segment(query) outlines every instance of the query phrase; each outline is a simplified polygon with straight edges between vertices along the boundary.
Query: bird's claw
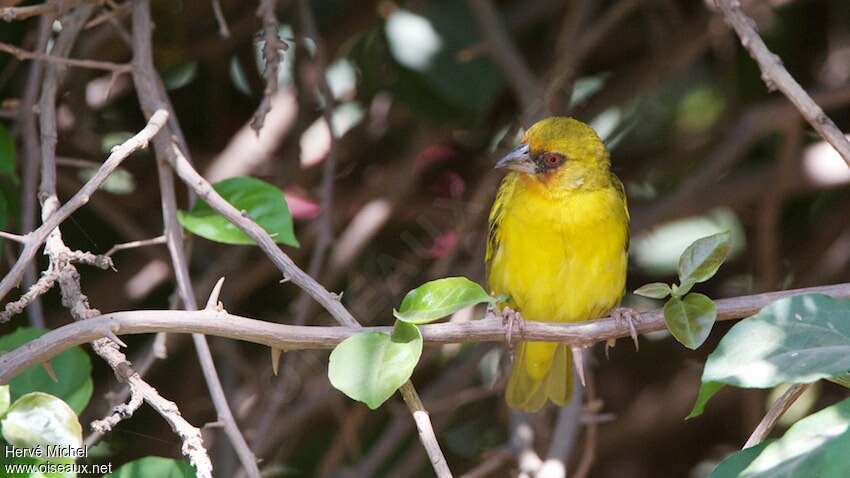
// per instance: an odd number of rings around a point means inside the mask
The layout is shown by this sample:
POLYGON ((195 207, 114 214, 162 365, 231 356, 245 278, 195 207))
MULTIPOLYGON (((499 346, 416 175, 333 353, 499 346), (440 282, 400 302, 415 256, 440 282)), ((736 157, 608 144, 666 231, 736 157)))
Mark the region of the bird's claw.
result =
POLYGON ((513 339, 514 327, 516 327, 519 333, 520 337, 523 335, 523 320, 521 314, 517 311, 512 310, 511 308, 506 306, 502 310, 503 323, 505 328, 505 336, 508 349, 512 354, 513 350, 513 339))
MULTIPOLYGON (((625 307, 617 307, 610 312, 611 317, 618 321, 625 322, 625 323, 629 329, 630 335, 635 345, 636 350, 639 350, 638 334, 635 323, 639 315, 639 313, 633 309, 625 307)), ((607 352, 607 344, 606 346, 606 354, 607 352)))

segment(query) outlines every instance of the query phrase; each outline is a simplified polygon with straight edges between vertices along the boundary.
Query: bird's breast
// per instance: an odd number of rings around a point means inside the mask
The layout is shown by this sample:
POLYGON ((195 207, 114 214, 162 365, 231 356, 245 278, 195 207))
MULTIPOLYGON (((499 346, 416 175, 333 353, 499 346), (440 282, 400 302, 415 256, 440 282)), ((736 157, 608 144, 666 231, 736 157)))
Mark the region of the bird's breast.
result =
POLYGON ((499 229, 500 240, 498 250, 494 252, 489 273, 489 283, 494 292, 508 294, 525 317, 530 320, 568 322, 597 318, 618 303, 624 290, 627 260, 627 219, 623 200, 614 188, 595 191, 570 193, 557 200, 520 191, 508 200, 499 229))

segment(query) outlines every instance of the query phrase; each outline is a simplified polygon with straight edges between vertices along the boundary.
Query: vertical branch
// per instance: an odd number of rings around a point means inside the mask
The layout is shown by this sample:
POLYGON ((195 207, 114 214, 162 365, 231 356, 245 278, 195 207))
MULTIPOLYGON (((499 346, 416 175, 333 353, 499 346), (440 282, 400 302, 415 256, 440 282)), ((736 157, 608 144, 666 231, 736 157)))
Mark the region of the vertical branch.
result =
MULTIPOLYGON (((319 277, 322 269, 327 251, 333 241, 333 214, 334 180, 338 158, 338 137, 333 121, 335 100, 326 78, 327 59, 324 45, 319 35, 315 20, 309 3, 305 0, 298 0, 299 19, 303 35, 312 39, 317 47, 313 60, 317 81, 317 86, 323 100, 323 116, 328 128, 330 136, 330 146, 328 156, 324 161, 321 185, 321 215, 317 218, 318 224, 317 238, 313 248, 307 272, 311 277, 319 277)), ((302 325, 306 322, 310 307, 310 296, 303 291, 299 296, 295 306, 295 325, 302 325)))
POLYGON ((757 257, 758 273, 760 277, 761 289, 769 290, 781 284, 780 273, 782 265, 780 220, 783 202, 792 179, 793 168, 798 159, 802 145, 804 132, 802 123, 797 117, 787 123, 782 129, 783 136, 779 148, 777 161, 774 167, 773 179, 764 194, 757 220, 757 257))
POLYGON ((415 389, 409 380, 399 390, 405 402, 412 413, 422 443, 425 449, 434 470, 438 478, 451 478, 452 474, 448 466, 445 458, 438 444, 428 413, 425 409, 415 389))
MULTIPOLYGON (((160 184, 162 209, 166 240, 174 269, 179 294, 186 308, 190 310, 197 310, 197 304, 191 284, 185 254, 181 228, 176 218, 176 197, 171 169, 167 165, 164 158, 170 154, 169 149, 172 143, 171 135, 160 134, 153 139, 157 154, 157 167, 160 184)), ((148 0, 139 0, 133 3, 133 76, 140 102, 146 115, 150 115, 153 110, 163 107, 171 109, 164 94, 162 83, 153 66, 150 11, 148 0)), ((223 422, 225 431, 249 476, 259 478, 260 474, 255 458, 236 424, 220 382, 205 336, 193 333, 193 339, 199 359, 219 421, 223 422)), ((172 117, 169 123, 170 133, 176 134, 175 128, 177 124, 176 118, 172 117)))
POLYGON ((570 372, 574 374, 573 381, 573 396, 567 406, 558 410, 558 416, 549 448, 546 457, 537 474, 537 478, 562 478, 566 476, 567 465, 572 451, 575 447, 583 410, 583 389, 574 371, 570 372))
POLYGON ((522 107, 524 122, 529 123, 543 114, 543 87, 528 68, 518 50, 502 26, 498 13, 493 6, 490 0, 467 0, 468 5, 473 12, 485 40, 487 50, 490 57, 499 67, 507 78, 517 99, 522 107))
POLYGON ((278 74, 280 59, 280 51, 287 49, 287 44, 280 40, 279 33, 279 23, 275 11, 277 4, 277 0, 260 0, 256 15, 262 19, 263 27, 263 38, 265 42, 262 53, 265 64, 263 74, 266 83, 261 102, 250 123, 251 127, 258 135, 264 124, 266 116, 271 109, 271 101, 278 88, 278 74))
MULTIPOLYGON (((19 122, 22 134, 24 157, 22 172, 23 176, 21 192, 21 221, 20 228, 22 233, 28 233, 35 229, 36 221, 36 207, 39 169, 40 159, 34 107, 38 97, 44 63, 33 60, 30 64, 25 89, 21 104, 19 122)), ((44 53, 49 39, 54 16, 50 14, 45 14, 40 18, 36 42, 35 51, 44 53)), ((45 324, 41 302, 39 297, 35 297, 27 309, 29 320, 32 326, 43 328, 45 324)), ((34 263, 26 266, 23 279, 23 287, 28 290, 36 281, 36 266, 34 263)))
MULTIPOLYGON (((39 194, 40 201, 44 202, 50 197, 56 196, 56 148, 58 137, 56 118, 56 104, 57 92, 67 67, 57 62, 47 62, 44 71, 44 76, 41 95, 39 101, 39 117, 41 141, 41 179, 39 194)), ((57 37, 51 50, 51 55, 62 58, 67 57, 70 53, 77 36, 94 10, 94 5, 84 3, 61 18, 63 29, 57 37)))

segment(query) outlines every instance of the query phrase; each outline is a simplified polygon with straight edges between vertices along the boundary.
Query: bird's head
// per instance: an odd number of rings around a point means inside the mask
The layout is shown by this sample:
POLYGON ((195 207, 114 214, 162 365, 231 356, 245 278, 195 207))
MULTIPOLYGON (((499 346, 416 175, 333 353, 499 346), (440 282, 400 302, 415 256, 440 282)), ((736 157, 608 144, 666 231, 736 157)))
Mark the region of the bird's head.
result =
POLYGON ((581 187, 596 177, 607 176, 610 164, 608 153, 603 143, 591 127, 575 119, 566 117, 549 117, 534 124, 525 134, 521 144, 497 162, 495 167, 513 170, 548 184, 556 184, 562 187, 571 188, 581 187))

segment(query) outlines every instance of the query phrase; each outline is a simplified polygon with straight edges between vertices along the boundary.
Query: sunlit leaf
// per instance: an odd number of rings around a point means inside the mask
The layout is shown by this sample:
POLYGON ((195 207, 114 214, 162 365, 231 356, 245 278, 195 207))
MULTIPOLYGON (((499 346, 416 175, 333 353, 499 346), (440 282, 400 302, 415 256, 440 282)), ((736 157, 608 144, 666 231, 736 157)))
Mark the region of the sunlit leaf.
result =
POLYGON ((398 310, 393 312, 396 318, 409 323, 422 324, 428 323, 451 314, 466 307, 485 302, 494 303, 497 299, 487 294, 481 286, 464 277, 449 277, 428 282, 410 291, 403 300, 398 310))
POLYGON ((330 355, 328 373, 331 384, 351 398, 364 403, 372 409, 376 409, 410 378, 422 352, 422 336, 415 325, 397 321, 392 336, 377 332, 366 332, 353 335, 336 346, 330 355))
POLYGON ((778 300, 762 309, 759 313, 734 325, 724 337, 708 358, 703 372, 700 393, 691 415, 695 416, 700 414, 706 402, 725 384, 748 388, 771 388, 784 383, 808 383, 842 374, 850 369, 850 300, 837 300, 825 295, 815 294, 805 294, 778 300))
POLYGON ((740 451, 726 460, 734 459, 735 466, 729 466, 726 470, 718 469, 710 477, 717 478, 737 477, 746 478, 802 477, 841 478, 850 476, 850 454, 846 453, 850 445, 850 399, 846 399, 807 417, 794 424, 782 437, 765 445, 740 451))
POLYGON ((105 478, 146 478, 150 477, 165 478, 194 478, 196 475, 194 468, 186 461, 154 456, 149 456, 123 464, 115 471, 105 476, 105 478))
POLYGON ((659 299, 663 299, 672 293, 669 285, 664 283, 657 282, 646 284, 635 290, 634 294, 650 298, 659 299))
MULTIPOLYGON (((299 247, 294 234, 292 218, 283 193, 280 189, 264 181, 251 177, 241 176, 224 180, 213 185, 214 189, 226 200, 237 209, 243 211, 266 231, 278 243, 299 247)), ((190 212, 178 211, 178 221, 187 229, 193 233, 207 239, 222 243, 248 245, 255 243, 251 238, 201 200, 198 200, 190 212)))
MULTIPOLYGON (((92 394, 93 386, 91 375, 91 363, 89 357, 81 347, 73 347, 50 359, 50 363, 58 379, 58 383, 51 379, 42 364, 35 364, 17 375, 10 381, 11 389, 11 398, 13 402, 25 394, 34 391, 44 392, 64 400, 76 413, 80 413, 88 403, 92 394)), ((48 331, 26 327, 20 327, 12 333, 0 337, 0 353, 8 352, 37 338, 48 331)))
MULTIPOLYGON (((6 442, 19 448, 31 448, 39 446, 58 445, 75 448, 80 448, 82 444, 82 428, 74 411, 62 400, 54 396, 40 392, 31 392, 14 401, 5 415, 0 422, 2 426, 2 434, 6 442)), ((70 453, 67 457, 74 457, 70 453)))
POLYGON ((729 253, 731 246, 731 235, 728 231, 716 234, 699 239, 690 245, 680 256, 678 268, 680 283, 679 295, 687 293, 693 284, 705 281, 712 277, 723 263, 729 253))
POLYGON ((663 310, 666 324, 672 335, 681 343, 691 349, 696 349, 706 340, 709 335, 716 318, 716 306, 706 295, 691 293, 683 298, 673 297, 666 303, 663 310))

